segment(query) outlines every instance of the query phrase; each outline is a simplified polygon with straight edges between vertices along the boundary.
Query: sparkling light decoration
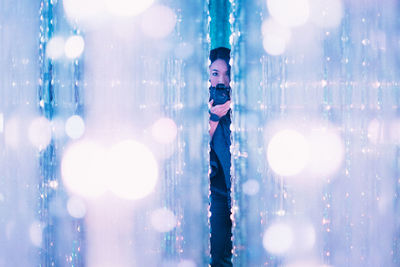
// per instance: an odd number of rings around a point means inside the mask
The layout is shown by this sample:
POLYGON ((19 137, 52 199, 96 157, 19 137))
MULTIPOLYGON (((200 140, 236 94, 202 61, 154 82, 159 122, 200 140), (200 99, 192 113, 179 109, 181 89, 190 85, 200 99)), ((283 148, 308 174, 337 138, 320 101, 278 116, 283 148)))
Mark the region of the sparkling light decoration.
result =
MULTIPOLYGON (((400 266, 399 222, 400 162, 398 109, 400 104, 398 56, 398 4, 395 0, 341 1, 337 0, 261 1, 230 0, 229 17, 220 32, 232 31, 228 44, 232 45, 232 170, 234 233, 234 264, 238 266, 400 266), (298 187, 274 171, 267 160, 268 141, 265 137, 265 124, 284 119, 297 117, 292 126, 302 125, 312 133, 302 133, 311 147, 309 161, 295 179, 308 186, 298 187), (263 234, 274 222, 293 223, 300 213, 313 225, 293 232, 293 245, 301 239, 308 251, 299 256, 291 250, 276 254, 264 248, 263 234), (314 128, 313 118, 329 126, 326 131, 314 128), (324 182, 317 187, 308 179, 312 177, 324 182), (272 20, 281 26, 268 26, 272 20)), ((167 2, 177 21, 168 35, 150 39, 140 31, 141 16, 131 20, 134 1, 80 1, 68 0, 60 1, 40 0, 40 6, 29 1, 7 0, 0 5, 1 60, 0 125, 0 200, 4 219, 0 223, 1 235, 0 266, 85 266, 87 251, 85 220, 90 213, 87 204, 69 195, 68 186, 60 177, 62 155, 74 141, 59 133, 56 121, 79 115, 85 122, 85 134, 107 132, 113 139, 111 145, 121 141, 116 135, 128 138, 120 127, 121 123, 134 127, 135 138, 156 152, 160 145, 151 135, 152 125, 161 117, 168 117, 176 123, 176 136, 164 146, 171 151, 168 158, 155 155, 159 161, 159 181, 150 197, 135 202, 137 213, 120 221, 133 224, 134 230, 127 239, 140 242, 141 247, 119 243, 115 248, 130 248, 130 253, 139 252, 137 259, 139 266, 206 266, 208 262, 207 194, 208 190, 207 75, 209 41, 218 31, 207 35, 209 0, 198 3, 179 0, 167 2), (44 117, 53 129, 50 142, 33 149, 29 139, 29 118, 44 117), (160 206, 172 212, 177 220, 174 228, 160 234, 149 223, 150 213, 160 206), (100 103, 106 124, 93 129, 93 120, 87 120, 90 104, 99 91, 107 93, 106 101, 100 103), (67 58, 60 37, 66 39, 70 36, 83 36, 85 49, 83 54, 67 58), (123 35, 133 40, 124 46, 109 33, 126 32, 125 27, 138 32, 123 35), (81 61, 100 57, 103 64, 94 69, 86 68, 93 62, 81 61), (114 116, 116 106, 134 117, 131 121, 122 116, 114 116), (82 33, 77 25, 88 30, 82 33)), ((112 203, 108 203, 110 214, 115 211, 112 203)), ((150 2, 140 1, 149 8, 150 2)))

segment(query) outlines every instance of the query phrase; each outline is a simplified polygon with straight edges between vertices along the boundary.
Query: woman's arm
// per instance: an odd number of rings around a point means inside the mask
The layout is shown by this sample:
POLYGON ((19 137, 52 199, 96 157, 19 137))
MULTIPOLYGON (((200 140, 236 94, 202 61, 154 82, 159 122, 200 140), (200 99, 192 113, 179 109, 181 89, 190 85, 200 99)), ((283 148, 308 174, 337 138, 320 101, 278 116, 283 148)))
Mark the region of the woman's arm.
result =
MULTIPOLYGON (((230 108, 230 104, 231 102, 230 100, 221 105, 212 106, 213 101, 212 99, 209 103, 210 107, 210 112, 216 115, 220 118, 226 115, 230 108)), ((210 126, 209 133, 212 140, 212 138, 214 133, 217 127, 219 122, 217 121, 215 121, 209 120, 209 124, 210 126)))

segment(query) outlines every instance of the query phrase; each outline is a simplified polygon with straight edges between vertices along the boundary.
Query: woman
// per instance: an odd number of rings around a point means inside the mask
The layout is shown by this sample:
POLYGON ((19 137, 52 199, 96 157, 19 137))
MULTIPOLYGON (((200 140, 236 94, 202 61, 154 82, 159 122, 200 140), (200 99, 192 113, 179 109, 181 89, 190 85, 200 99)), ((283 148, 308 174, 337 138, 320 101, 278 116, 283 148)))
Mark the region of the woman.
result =
POLYGON ((230 51, 228 48, 220 47, 210 51, 210 56, 211 64, 209 69, 210 73, 210 97, 209 101, 210 109, 210 118, 209 122, 210 126, 209 134, 211 139, 210 144, 210 164, 211 168, 210 179, 210 189, 211 193, 210 200, 211 204, 210 207, 211 215, 210 219, 211 229, 211 236, 210 240, 211 246, 211 267, 224 266, 232 266, 232 229, 232 223, 230 218, 231 212, 231 203, 230 190, 231 186, 230 175, 231 160, 230 147, 231 143, 230 136, 231 133, 230 128, 231 121, 230 116, 230 67, 229 63, 230 57, 230 51))

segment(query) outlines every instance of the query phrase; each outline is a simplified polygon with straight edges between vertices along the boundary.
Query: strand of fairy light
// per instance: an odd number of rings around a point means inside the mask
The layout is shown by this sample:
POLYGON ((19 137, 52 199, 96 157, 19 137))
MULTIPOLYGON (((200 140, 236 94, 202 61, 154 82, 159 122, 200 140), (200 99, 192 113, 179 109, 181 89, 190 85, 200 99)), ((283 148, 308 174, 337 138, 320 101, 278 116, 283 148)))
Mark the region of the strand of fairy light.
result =
MULTIPOLYGON (((49 199, 54 194, 53 189, 49 186, 48 182, 53 179, 55 162, 54 164, 53 143, 51 142, 45 150, 41 152, 39 157, 40 167, 39 196, 40 195, 38 211, 40 222, 44 224, 43 237, 43 241, 41 249, 40 248, 41 263, 46 266, 54 266, 56 263, 55 240, 54 225, 50 225, 50 220, 49 199)), ((46 58, 45 53, 47 43, 51 37, 54 29, 53 21, 53 3, 48 0, 42 0, 40 7, 39 57, 40 71, 38 94, 38 98, 39 108, 41 112, 46 118, 51 119, 53 110, 53 86, 54 82, 52 74, 52 62, 46 58)))

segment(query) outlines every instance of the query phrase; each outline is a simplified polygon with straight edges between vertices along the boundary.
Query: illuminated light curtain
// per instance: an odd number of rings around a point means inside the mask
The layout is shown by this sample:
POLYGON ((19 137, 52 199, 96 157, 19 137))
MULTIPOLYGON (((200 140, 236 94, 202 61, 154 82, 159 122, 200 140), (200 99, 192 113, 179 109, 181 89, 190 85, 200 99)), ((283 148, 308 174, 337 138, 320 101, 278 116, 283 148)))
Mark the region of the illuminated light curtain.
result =
POLYGON ((40 154, 40 171, 38 216, 41 223, 43 241, 40 252, 42 266, 81 266, 84 262, 84 226, 83 221, 69 216, 67 209, 69 199, 61 181, 60 170, 60 149, 67 143, 61 131, 63 127, 62 122, 66 121, 69 116, 82 113, 82 108, 81 67, 79 59, 60 59, 51 54, 52 50, 51 43, 52 38, 66 34, 70 36, 79 34, 79 30, 70 27, 64 15, 62 3, 50 1, 41 1, 40 6, 40 18, 39 53, 40 75, 37 101, 41 114, 53 123, 53 137, 50 142, 40 154), (65 233, 65 228, 72 230, 65 233))
MULTIPOLYGON (((241 11, 239 27, 244 38, 239 40, 237 46, 242 46, 241 58, 245 57, 240 74, 243 80, 247 111, 242 119, 247 125, 244 131, 248 136, 248 172, 238 180, 236 192, 241 191, 239 206, 240 215, 236 219, 236 225, 241 227, 241 239, 236 239, 236 246, 243 248, 235 260, 250 266, 270 265, 277 266, 397 266, 399 260, 398 247, 398 164, 397 113, 399 97, 398 90, 398 48, 393 40, 398 30, 397 22, 398 4, 393 1, 332 1, 327 5, 320 5, 321 1, 308 1, 311 9, 307 22, 299 26, 293 26, 293 16, 300 19, 306 5, 304 0, 292 17, 284 17, 290 11, 280 13, 267 7, 267 3, 280 1, 253 1, 239 4, 241 11), (334 148, 321 143, 325 150, 319 152, 320 159, 312 158, 317 162, 321 162, 325 155, 338 153, 330 162, 340 157, 336 148, 344 149, 339 168, 331 173, 317 166, 294 176, 279 173, 288 169, 275 170, 266 154, 275 134, 288 129, 298 131, 312 143, 318 141, 318 134, 325 131, 336 135, 341 142, 334 148), (288 37, 286 29, 273 28, 265 22, 272 18, 281 23, 291 23, 288 37), (274 39, 271 33, 282 34, 280 40, 274 39), (316 11, 324 12, 328 15, 322 19, 316 11), (274 230, 279 229, 279 238, 274 237, 274 230), (315 180, 310 180, 316 173, 315 180), (296 249, 289 247, 294 244, 296 249)), ((291 152, 296 153, 303 148, 295 146, 291 152)))

